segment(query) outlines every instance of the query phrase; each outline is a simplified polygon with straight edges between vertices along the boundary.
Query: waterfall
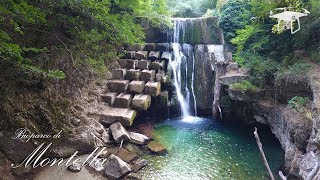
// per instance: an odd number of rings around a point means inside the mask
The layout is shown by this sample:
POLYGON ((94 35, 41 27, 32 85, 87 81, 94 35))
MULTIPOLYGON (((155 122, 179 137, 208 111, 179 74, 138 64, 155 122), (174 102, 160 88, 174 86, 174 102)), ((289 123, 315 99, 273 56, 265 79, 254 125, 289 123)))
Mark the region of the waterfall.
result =
POLYGON ((195 66, 194 59, 195 61, 192 45, 184 43, 187 38, 188 40, 187 33, 187 22, 192 25, 193 19, 174 18, 174 28, 172 41, 173 55, 174 59, 170 58, 169 63, 172 68, 173 74, 173 80, 177 96, 183 117, 193 116, 197 114, 196 105, 196 101, 194 89, 194 72, 195 66), (191 72, 189 72, 190 69, 189 66, 192 65, 191 72), (191 111, 191 105, 193 105, 192 112, 191 111), (182 45, 178 43, 182 41, 182 45), (190 78, 190 73, 191 73, 191 77, 190 78))

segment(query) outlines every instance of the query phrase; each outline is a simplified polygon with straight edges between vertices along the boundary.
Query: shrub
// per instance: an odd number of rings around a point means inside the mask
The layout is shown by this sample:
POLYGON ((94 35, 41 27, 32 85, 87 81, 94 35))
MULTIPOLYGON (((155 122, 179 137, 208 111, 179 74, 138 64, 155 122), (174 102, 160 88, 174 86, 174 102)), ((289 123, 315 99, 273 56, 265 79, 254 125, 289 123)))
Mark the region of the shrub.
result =
POLYGON ((307 99, 306 97, 296 96, 293 97, 293 98, 288 101, 288 105, 293 108, 296 108, 301 107, 306 105, 307 99))
POLYGON ((245 80, 244 81, 237 83, 231 84, 230 87, 231 89, 243 91, 255 92, 259 91, 259 88, 255 85, 250 82, 251 81, 245 80))

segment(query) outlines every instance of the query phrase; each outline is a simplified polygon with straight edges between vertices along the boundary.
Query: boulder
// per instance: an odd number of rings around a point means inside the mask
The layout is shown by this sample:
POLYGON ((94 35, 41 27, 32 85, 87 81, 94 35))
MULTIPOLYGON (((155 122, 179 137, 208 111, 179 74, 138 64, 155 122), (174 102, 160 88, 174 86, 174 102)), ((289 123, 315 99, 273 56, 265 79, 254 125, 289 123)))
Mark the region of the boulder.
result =
POLYGON ((170 47, 169 43, 158 43, 156 49, 158 51, 164 52, 169 50, 169 45, 170 47))
POLYGON ((108 93, 105 95, 100 95, 101 98, 103 102, 108 103, 108 104, 111 108, 114 104, 114 103, 116 96, 120 93, 111 92, 109 93, 108 93))
POLYGON ((128 45, 125 45, 125 50, 130 51, 142 51, 143 47, 143 45, 138 43, 135 43, 131 45, 126 44, 128 45))
POLYGON ((167 62, 168 62, 171 57, 172 56, 170 52, 163 52, 161 58, 161 60, 163 60, 167 62))
POLYGON ((115 155, 117 156, 124 161, 128 163, 130 163, 134 160, 138 158, 138 157, 135 153, 131 152, 124 148, 120 148, 116 147, 117 148, 113 148, 109 149, 109 151, 110 153, 115 155))
POLYGON ((116 179, 120 178, 130 172, 131 172, 131 170, 130 165, 125 162, 118 157, 112 154, 109 158, 109 162, 106 164, 105 169, 105 175, 116 179))
POLYGON ((150 69, 153 70, 157 70, 155 71, 162 70, 163 70, 165 65, 165 62, 163 61, 153 61, 155 62, 151 62, 150 65, 150 69))
POLYGON ((148 57, 148 51, 137 51, 135 54, 135 59, 139 59, 137 60, 142 59, 147 59, 148 57))
POLYGON ((149 68, 150 61, 146 60, 140 60, 137 62, 136 69, 139 69, 144 70, 144 69, 148 70, 149 68))
POLYGON ((155 141, 150 141, 152 142, 149 142, 147 146, 150 151, 156 154, 163 154, 167 152, 166 149, 162 144, 155 141))
POLYGON ((154 43, 146 43, 143 49, 145 51, 155 51, 156 49, 156 44, 154 43))
POLYGON ((129 69, 131 70, 127 70, 126 77, 125 77, 126 79, 132 81, 141 79, 140 78, 141 74, 141 70, 129 69))
POLYGON ((132 99, 132 95, 131 94, 127 94, 121 93, 115 98, 114 107, 121 108, 129 108, 131 104, 132 99))
POLYGON ((126 74, 126 69, 113 69, 112 72, 112 79, 124 79, 124 78, 126 74))
POLYGON ((158 60, 160 57, 160 52, 158 51, 150 51, 148 58, 148 59, 153 60, 158 60))
POLYGON ((131 126, 136 116, 136 112, 137 111, 128 109, 122 108, 107 108, 109 109, 105 109, 102 113, 101 111, 100 120, 103 124, 109 125, 117 121, 121 122, 124 126, 131 126))
POLYGON ((131 93, 135 93, 139 94, 143 93, 145 85, 145 82, 143 81, 132 81, 129 85, 129 90, 131 93))
POLYGON ((144 145, 148 143, 151 140, 148 137, 142 134, 133 132, 129 132, 130 138, 131 138, 130 142, 136 144, 140 145, 144 145))
POLYGON ((154 81, 155 79, 155 71, 153 70, 145 70, 141 71, 141 73, 140 80, 143 81, 154 81))
POLYGON ((151 103, 151 97, 150 95, 136 94, 132 100, 132 108, 138 110, 144 110, 144 111, 148 109, 150 107, 151 103))
POLYGON ((160 94, 161 90, 161 83, 157 82, 149 82, 151 81, 147 82, 145 86, 144 93, 152 96, 158 96, 160 94))
POLYGON ((67 167, 68 170, 72 172, 80 172, 82 168, 82 164, 79 162, 75 162, 77 163, 73 163, 67 167))
POLYGON ((126 93, 129 86, 129 81, 127 80, 110 80, 107 84, 108 89, 112 92, 122 93, 126 93))
POLYGON ((130 141, 131 139, 129 133, 127 131, 120 122, 116 122, 116 123, 111 124, 109 128, 110 128, 113 138, 114 138, 115 142, 120 143, 123 139, 126 143, 126 141, 130 141))

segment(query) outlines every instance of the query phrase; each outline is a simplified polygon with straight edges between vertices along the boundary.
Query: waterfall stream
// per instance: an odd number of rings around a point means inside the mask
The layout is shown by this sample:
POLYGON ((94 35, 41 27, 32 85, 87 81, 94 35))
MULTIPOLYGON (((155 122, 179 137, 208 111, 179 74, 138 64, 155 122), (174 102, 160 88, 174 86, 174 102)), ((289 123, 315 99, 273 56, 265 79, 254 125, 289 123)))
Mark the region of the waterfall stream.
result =
POLYGON ((195 65, 194 61, 195 59, 192 45, 184 43, 185 38, 186 34, 187 21, 191 21, 192 25, 192 19, 175 18, 174 21, 174 31, 172 40, 173 54, 174 58, 169 60, 169 63, 172 68, 173 72, 173 79, 177 97, 181 110, 182 114, 184 118, 192 116, 197 114, 195 93, 194 90, 194 73, 195 65), (188 73, 189 66, 192 65, 191 70, 193 71, 188 73), (182 44, 179 44, 180 40, 182 40, 182 44), (191 72, 191 79, 189 76, 191 72))

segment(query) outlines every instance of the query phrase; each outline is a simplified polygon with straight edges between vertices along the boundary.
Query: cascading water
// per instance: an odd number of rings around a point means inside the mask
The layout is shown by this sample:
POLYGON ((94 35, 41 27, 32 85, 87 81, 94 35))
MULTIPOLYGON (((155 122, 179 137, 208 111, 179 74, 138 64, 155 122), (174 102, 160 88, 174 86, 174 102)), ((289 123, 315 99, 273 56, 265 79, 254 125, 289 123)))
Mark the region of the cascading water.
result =
POLYGON ((194 89, 194 59, 193 46, 184 43, 186 33, 187 21, 191 21, 192 25, 192 19, 187 19, 179 18, 177 19, 173 19, 174 23, 174 31, 172 40, 173 54, 174 59, 170 59, 169 63, 172 68, 173 72, 173 79, 177 97, 178 99, 182 114, 184 118, 192 116, 197 114, 196 105, 196 101, 194 89), (192 72, 188 71, 190 63, 192 63, 192 72), (192 112, 190 106, 193 105, 192 112), (184 44, 179 44, 180 41, 184 44), (191 78, 189 78, 191 74, 191 78), (191 101, 192 98, 192 103, 191 101))

